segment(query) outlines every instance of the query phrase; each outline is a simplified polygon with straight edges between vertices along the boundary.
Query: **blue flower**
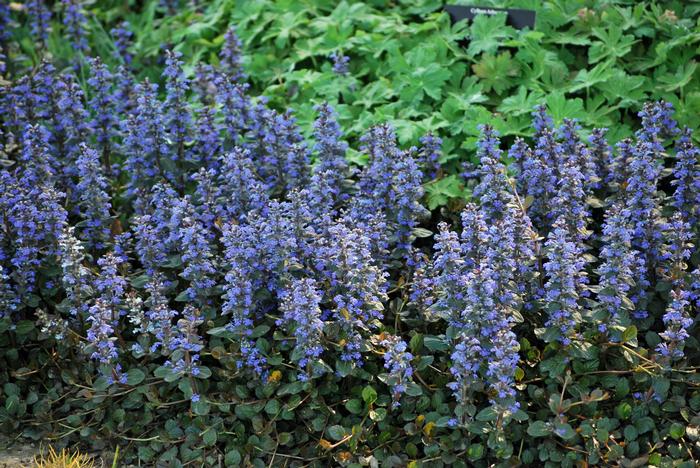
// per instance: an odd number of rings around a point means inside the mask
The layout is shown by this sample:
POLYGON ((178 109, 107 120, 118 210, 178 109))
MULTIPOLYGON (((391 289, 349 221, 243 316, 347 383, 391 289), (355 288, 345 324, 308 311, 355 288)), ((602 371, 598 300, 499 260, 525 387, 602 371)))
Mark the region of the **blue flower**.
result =
POLYGON ((140 191, 152 186, 154 179, 158 176, 165 178, 164 162, 169 150, 167 143, 161 103, 156 99, 157 86, 146 81, 136 86, 136 108, 134 114, 130 115, 123 125, 125 134, 122 147, 122 152, 127 155, 124 163, 124 170, 130 177, 127 190, 128 195, 133 196, 140 191))
POLYGON ((50 10, 48 9, 43 0, 31 0, 27 2, 27 11, 29 15, 32 34, 39 43, 45 47, 50 28, 51 14, 50 10))
POLYGON ((656 349, 659 354, 672 360, 679 359, 684 356, 683 349, 686 340, 689 336, 688 331, 693 322, 688 313, 687 309, 689 304, 687 291, 674 291, 670 292, 671 300, 663 317, 663 322, 666 328, 660 335, 664 342, 659 344, 656 349))
POLYGON ((230 27, 224 35, 224 42, 219 57, 221 69, 232 82, 242 82, 247 79, 242 67, 242 44, 235 31, 235 28, 230 27))
POLYGON ((400 399, 402 395, 406 390, 406 385, 412 381, 413 369, 411 362, 413 355, 407 351, 407 346, 405 342, 397 336, 389 335, 384 338, 380 344, 386 348, 384 355, 385 368, 389 372, 386 381, 392 391, 392 408, 398 408, 400 405, 400 399))
POLYGON ((314 365, 320 358, 323 348, 321 341, 324 323, 321 319, 321 311, 320 306, 321 296, 317 289, 317 283, 310 278, 294 279, 287 290, 283 291, 280 309, 283 317, 276 322, 296 337, 292 358, 302 370, 298 378, 302 381, 319 375, 321 367, 314 365))
POLYGON ((333 52, 330 54, 330 58, 333 62, 332 70, 336 74, 341 76, 345 76, 349 74, 349 68, 348 66, 350 59, 349 57, 342 54, 342 53, 333 52))
MULTIPOLYGON (((630 295, 635 284, 635 274, 643 264, 640 260, 638 252, 632 248, 632 242, 631 223, 620 202, 612 205, 607 212, 603 226, 602 244, 600 252, 601 265, 597 268, 599 290, 597 296, 600 305, 605 314, 603 320, 607 323, 624 326, 629 324, 628 313, 634 310, 634 305, 630 300, 630 295)), ((607 327, 599 331, 607 334, 607 327)))
POLYGON ((502 152, 499 148, 500 142, 498 134, 490 125, 480 126, 481 136, 477 143, 477 155, 481 161, 480 174, 480 181, 473 191, 473 196, 480 200, 484 218, 488 223, 500 218, 511 198, 505 167, 501 161, 502 152))
POLYGON ((424 175, 431 180, 435 178, 440 168, 440 164, 439 160, 441 156, 442 139, 437 136, 432 132, 428 132, 427 134, 420 138, 421 148, 417 159, 424 171, 424 175))
POLYGON ((175 164, 176 174, 171 175, 171 180, 177 181, 178 185, 184 185, 183 176, 176 172, 183 170, 183 165, 186 159, 186 146, 190 144, 191 138, 189 134, 192 123, 192 117, 187 100, 187 94, 189 90, 189 82, 184 75, 180 58, 182 54, 178 52, 166 51, 166 66, 163 73, 166 95, 163 105, 164 121, 167 131, 167 137, 171 144, 170 158, 175 164))
POLYGON ((111 170, 110 164, 111 154, 114 150, 112 140, 116 136, 119 126, 119 116, 115 111, 116 101, 112 90, 113 82, 113 76, 102 61, 98 57, 89 60, 90 68, 90 76, 87 82, 92 96, 88 104, 93 115, 90 125, 95 137, 97 149, 100 153, 105 171, 111 170))
POLYGON ((113 54, 117 59, 122 60, 127 67, 131 66, 133 58, 132 54, 129 50, 132 41, 133 35, 132 31, 130 29, 130 25, 126 20, 119 23, 117 27, 111 29, 110 33, 113 39, 115 50, 113 54))
POLYGON ((102 172, 99 157, 96 151, 81 142, 80 149, 80 154, 77 161, 79 181, 76 188, 79 194, 79 211, 84 223, 84 227, 81 233, 81 238, 86 241, 89 248, 93 248, 98 250, 103 249, 111 237, 111 206, 110 197, 107 191, 109 190, 108 181, 102 172))
MULTIPOLYGON (((345 158, 348 145, 342 138, 342 132, 337 122, 337 117, 334 110, 327 102, 314 108, 318 112, 318 116, 314 123, 314 138, 316 143, 313 148, 317 156, 317 162, 314 168, 314 176, 324 177, 324 182, 331 193, 333 204, 339 200, 343 182, 349 175, 349 168, 345 158)), ((319 180, 314 177, 314 181, 319 180)))
POLYGON ((84 54, 88 53, 89 49, 87 35, 86 31, 87 27, 87 21, 81 7, 79 0, 62 0, 64 11, 63 23, 66 28, 66 34, 74 50, 84 54))
POLYGON ((699 165, 700 157, 700 150, 692 142, 692 134, 690 128, 685 128, 678 139, 676 145, 676 163, 674 169, 674 180, 670 183, 675 187, 672 204, 676 209, 682 212, 684 216, 693 226, 697 224, 698 220, 698 206, 700 203, 700 169, 699 165))
POLYGON ((584 264, 581 247, 567 228, 567 220, 561 216, 554 224, 545 244, 545 248, 548 253, 544 267, 547 277, 545 285, 545 309, 549 317, 545 324, 552 332, 550 336, 544 335, 547 341, 557 340, 563 345, 568 347, 577 336, 576 331, 577 327, 581 320, 582 307, 579 299, 585 277, 584 264))

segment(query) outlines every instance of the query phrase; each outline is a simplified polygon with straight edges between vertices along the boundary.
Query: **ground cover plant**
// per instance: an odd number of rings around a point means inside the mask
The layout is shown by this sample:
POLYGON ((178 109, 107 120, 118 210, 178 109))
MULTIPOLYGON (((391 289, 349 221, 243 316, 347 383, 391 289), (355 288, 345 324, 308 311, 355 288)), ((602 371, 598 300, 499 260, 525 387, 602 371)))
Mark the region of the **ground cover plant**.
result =
MULTIPOLYGON (((351 143, 356 143, 369 126, 391 120, 401 144, 415 146, 428 130, 443 138, 443 172, 426 188, 430 207, 444 205, 448 199, 463 197, 458 175, 463 161, 473 157, 479 124, 492 124, 509 143, 517 136, 532 136, 528 115, 533 106, 544 101, 558 124, 564 118, 578 118, 586 130, 600 125, 610 128, 608 138, 613 144, 637 129, 636 115, 646 101, 663 99, 673 104, 680 124, 697 130, 697 115, 700 110, 700 84, 696 58, 700 44, 700 30, 697 19, 700 8, 695 2, 567 1, 477 1, 483 6, 530 8, 538 11, 535 30, 517 31, 505 25, 503 16, 480 17, 471 25, 451 25, 440 0, 343 2, 325 1, 188 2, 151 0, 127 9, 121 0, 84 6, 88 22, 79 47, 71 47, 62 39, 71 26, 57 22, 45 41, 53 56, 69 62, 77 50, 95 52, 112 64, 126 63, 141 76, 157 80, 163 65, 163 50, 170 47, 181 52, 188 71, 202 61, 214 65, 229 24, 235 24, 245 52, 243 59, 254 93, 266 95, 275 110, 293 109, 305 135, 310 134, 316 104, 331 102, 351 143)), ((22 50, 37 62, 37 42, 28 39, 22 42, 22 50)), ((53 9, 54 17, 61 18, 65 8, 58 5, 53 9)))
MULTIPOLYGON (((427 130, 416 146, 400 146, 397 128, 386 122, 370 127, 349 146, 334 106, 321 102, 314 109, 310 136, 305 136, 295 114, 254 93, 236 33, 228 31, 214 66, 204 63, 188 76, 181 54, 165 49, 163 76, 140 77, 87 55, 45 59, 29 69, 14 35, 31 27, 39 44, 48 16, 37 0, 4 18, 26 21, 1 38, 5 58, 1 93, 0 248, 0 427, 6 434, 97 449, 119 446, 122 463, 226 466, 435 466, 546 465, 695 466, 700 448, 700 353, 696 321, 700 286, 697 252, 700 152, 668 101, 649 102, 640 109, 631 137, 611 145, 606 128, 584 128, 575 120, 555 121, 546 106, 527 107, 531 136, 505 142, 488 119, 480 126, 473 163, 456 174, 465 193, 440 209, 424 194, 434 175, 444 173, 441 139, 427 130)), ((69 0, 61 4, 77 50, 87 21, 69 0)))

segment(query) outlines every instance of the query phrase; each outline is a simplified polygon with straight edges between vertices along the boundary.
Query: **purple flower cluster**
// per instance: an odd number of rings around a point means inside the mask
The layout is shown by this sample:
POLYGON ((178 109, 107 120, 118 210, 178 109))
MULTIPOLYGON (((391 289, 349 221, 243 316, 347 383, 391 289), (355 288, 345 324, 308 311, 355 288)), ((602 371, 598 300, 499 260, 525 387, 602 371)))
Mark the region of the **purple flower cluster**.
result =
POLYGON ((670 359, 676 359, 684 357, 683 348, 685 341, 689 336, 688 330, 693 323, 693 319, 688 314, 688 309, 690 304, 688 298, 688 293, 684 291, 671 291, 670 296, 670 302, 663 317, 663 322, 666 328, 660 335, 664 342, 660 343, 656 349, 659 354, 670 359))
POLYGON ((93 280, 97 296, 87 312, 87 320, 90 326, 87 332, 87 340, 92 350, 91 357, 99 363, 104 377, 111 383, 115 381, 122 383, 126 382, 127 375, 121 371, 121 366, 118 361, 119 349, 116 343, 119 331, 119 323, 121 316, 125 314, 125 296, 127 285, 127 279, 119 271, 127 259, 112 252, 109 252, 97 261, 101 273, 93 280))
POLYGON ((122 60, 127 67, 131 66, 133 58, 133 56, 129 49, 133 36, 133 34, 130 29, 130 25, 127 21, 123 21, 116 27, 111 29, 110 33, 113 39, 115 48, 114 54, 115 58, 122 60))
POLYGON ((178 239, 177 251, 181 252, 181 257, 184 267, 179 276, 188 281, 189 285, 185 292, 188 299, 202 307, 209 302, 208 296, 212 295, 212 290, 216 285, 215 277, 218 271, 213 252, 205 228, 195 215, 193 208, 188 199, 183 199, 177 208, 182 210, 181 218, 178 223, 179 228, 176 234, 178 239))
POLYGON ((9 276, 5 273, 4 269, 0 264, 0 319, 7 317, 11 317, 12 313, 16 310, 18 298, 16 296, 11 286, 9 276))
POLYGON ((219 57, 222 72, 226 75, 228 79, 234 82, 243 82, 246 78, 242 65, 242 44, 234 29, 236 28, 229 28, 224 35, 224 42, 219 57))
MULTIPOLYGON (((166 65, 163 75, 166 82, 165 86, 166 96, 163 106, 164 121, 167 131, 167 137, 170 143, 170 158, 177 167, 183 165, 186 158, 186 147, 191 143, 189 134, 192 123, 192 117, 187 100, 187 94, 189 90, 189 82, 184 75, 180 59, 182 54, 178 52, 166 51, 166 65)), ((178 181, 181 185, 183 180, 178 181)))
POLYGON ((671 184, 675 187, 672 205, 683 214, 689 223, 693 226, 697 225, 700 214, 698 211, 700 203, 700 149, 692 144, 692 132, 687 128, 682 131, 677 141, 676 148, 676 163, 674 169, 674 179, 671 184))
POLYGON ((89 52, 87 33, 87 22, 79 0, 62 0, 64 11, 63 23, 66 29, 66 34, 74 50, 84 54, 89 52))
POLYGON ((111 236, 111 205, 107 178, 104 176, 98 153, 83 143, 80 146, 80 155, 77 160, 79 182, 76 186, 79 199, 78 205, 82 222, 84 226, 81 233, 81 238, 87 242, 88 247, 100 250, 105 247, 111 236))
POLYGON ((335 52, 331 53, 329 58, 333 61, 332 70, 336 75, 345 76, 349 74, 349 66, 350 57, 346 56, 341 53, 335 52))
POLYGON ((421 147, 418 158, 418 162, 425 172, 425 176, 431 180, 435 178, 440 168, 440 164, 439 160, 442 153, 442 139, 430 132, 420 138, 421 147))
POLYGON ((369 163, 360 176, 359 185, 360 195, 352 202, 350 216, 357 222, 367 224, 380 212, 393 232, 401 252, 408 255, 408 247, 412 240, 412 231, 420 219, 426 215, 426 210, 420 203, 423 194, 422 181, 423 176, 414 156, 414 150, 403 151, 398 148, 394 131, 390 125, 380 125, 370 129, 369 133, 361 138, 362 149, 369 157, 369 163))
MULTIPOLYGON (((545 292, 545 309, 549 317, 545 324, 553 333, 553 338, 565 346, 569 346, 576 337, 576 331, 577 323, 581 322, 582 306, 579 295, 584 278, 584 262, 580 245, 571 234, 567 227, 567 223, 565 217, 560 217, 554 224, 545 244, 548 255, 548 260, 544 265, 544 269, 547 275, 547 281, 544 286, 545 292)), ((550 337, 546 337, 547 341, 553 341, 550 337)))
POLYGON ((328 297, 332 300, 334 317, 341 326, 344 344, 341 360, 361 364, 361 330, 376 328, 383 315, 383 303, 386 299, 386 275, 377 264, 372 254, 372 240, 360 227, 350 227, 341 222, 328 227, 327 238, 321 239, 316 249, 314 263, 324 279, 329 282, 328 297))
MULTIPOLYGON (((514 195, 507 184, 502 184, 498 196, 485 195, 480 206, 469 204, 462 213, 463 229, 461 237, 442 223, 435 243, 436 253, 433 265, 435 277, 433 281, 438 292, 438 298, 433 308, 446 318, 452 329, 451 336, 455 343, 450 370, 454 379, 448 386, 462 405, 469 404, 477 383, 486 381, 489 391, 489 400, 499 412, 509 413, 518 409, 515 399, 514 376, 518 361, 519 345, 513 332, 514 312, 518 308, 520 291, 514 281, 518 273, 518 262, 531 262, 531 258, 520 258, 516 250, 516 232, 524 232, 526 228, 523 224, 526 215, 518 215, 514 195), (493 210, 494 201, 510 199, 499 214, 493 210), (486 219, 490 216, 495 217, 488 226, 486 219)), ((488 169, 491 183, 501 177, 498 171, 488 169)), ((465 423, 463 409, 457 412, 465 423)))
MULTIPOLYGON (((58 243, 67 220, 67 214, 63 206, 64 194, 49 185, 44 185, 39 175, 35 175, 33 164, 24 171, 20 169, 14 174, 4 171, 0 172, 0 210, 2 221, 2 233, 1 238, 11 245, 11 249, 3 252, 2 259, 8 261, 11 267, 10 275, 13 279, 16 290, 20 297, 35 290, 38 270, 55 256, 59 250, 58 243)), ((44 173, 44 177, 51 175, 44 173)))
POLYGON ((345 156, 348 146, 346 142, 342 140, 342 132, 338 124, 335 112, 329 104, 325 103, 314 108, 318 113, 318 117, 314 123, 314 136, 316 143, 313 148, 317 157, 317 162, 314 168, 312 183, 320 193, 321 191, 320 184, 325 183, 332 196, 331 201, 334 206, 338 201, 344 181, 349 175, 349 168, 345 156))
POLYGON ((114 145, 113 140, 117 133, 118 125, 118 116, 115 111, 116 101, 112 88, 113 84, 113 75, 99 58, 90 59, 90 76, 88 83, 90 90, 90 96, 89 107, 92 114, 91 127, 96 143, 96 147, 100 153, 105 170, 110 172, 110 156, 114 145))
POLYGON ((640 259, 638 254, 632 247, 631 227, 628 216, 624 213, 624 209, 620 203, 615 203, 608 211, 604 222, 602 235, 603 245, 600 250, 601 264, 597 270, 598 278, 598 289, 597 297, 604 315, 599 317, 600 323, 597 329, 602 333, 611 333, 610 326, 615 325, 625 327, 629 325, 629 313, 634 310, 634 305, 630 299, 630 295, 635 285, 635 274, 640 265, 640 259))
POLYGON ((388 372, 386 383, 390 386, 392 393, 392 408, 398 408, 400 405, 400 398, 406 391, 406 385, 412 381, 413 369, 411 362, 413 355, 407 351, 407 344, 398 336, 391 335, 385 337, 380 344, 386 348, 384 355, 385 367, 388 372))
POLYGON ((37 38, 43 46, 45 46, 50 29, 51 13, 43 0, 29 0, 26 5, 28 14, 30 19, 30 24, 33 37, 37 38))
POLYGON ((324 324, 321 318, 322 313, 320 307, 321 298, 315 281, 311 278, 294 279, 288 290, 284 293, 280 308, 283 317, 276 322, 293 335, 295 339, 294 350, 290 358, 297 363, 301 370, 298 376, 299 380, 305 381, 312 377, 320 374, 320 367, 316 364, 324 349, 321 342, 324 324))
POLYGON ((62 269, 62 281, 64 289, 66 293, 67 308, 71 316, 76 316, 81 312, 85 312, 87 300, 92 294, 92 274, 88 268, 84 264, 86 257, 83 245, 75 236, 74 231, 74 227, 68 226, 63 232, 59 240, 59 253, 60 265, 62 269))

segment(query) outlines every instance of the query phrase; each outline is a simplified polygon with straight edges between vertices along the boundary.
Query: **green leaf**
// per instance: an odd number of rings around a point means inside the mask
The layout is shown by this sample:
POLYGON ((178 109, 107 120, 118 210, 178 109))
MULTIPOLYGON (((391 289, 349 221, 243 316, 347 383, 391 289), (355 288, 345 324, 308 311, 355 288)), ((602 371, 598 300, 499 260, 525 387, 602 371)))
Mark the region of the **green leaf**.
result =
POLYGON ((21 336, 24 335, 28 335, 35 327, 33 322, 28 320, 22 320, 17 323, 17 324, 15 328, 16 333, 21 336))
POLYGON ((637 327, 634 325, 630 325, 630 326, 626 328, 622 334, 621 339, 622 343, 626 343, 633 340, 636 340, 637 336, 637 327))
POLYGON ((362 397, 365 403, 370 404, 374 403, 375 402, 377 398, 377 394, 376 390, 372 387, 370 386, 366 386, 362 391, 362 397))
POLYGON ((127 381, 126 381, 128 385, 135 386, 141 383, 145 378, 144 372, 137 368, 134 368, 127 371, 127 381))
POLYGON ((239 466, 240 463, 242 459, 239 451, 234 449, 233 450, 229 450, 226 454, 224 460, 225 465, 228 466, 239 466))
POLYGON ((449 345, 443 338, 436 336, 424 336, 424 346, 433 352, 440 351, 445 351, 449 349, 449 345))
POLYGON ((495 52, 502 43, 514 36, 515 29, 505 24, 507 14, 503 13, 494 15, 477 15, 474 19, 469 31, 469 36, 470 42, 467 50, 467 54, 473 57, 482 52, 491 53, 495 52))
POLYGON ((483 54, 479 62, 472 65, 472 69, 475 75, 481 79, 481 82, 484 86, 485 91, 493 90, 500 95, 506 90, 516 85, 514 78, 518 77, 520 73, 520 69, 518 63, 511 58, 510 52, 505 51, 497 55, 493 55, 488 53, 483 54))
POLYGON ((662 401, 666 399, 671 383, 669 379, 664 377, 653 377, 652 380, 652 388, 656 394, 662 401))
POLYGON ((475 416, 478 421, 493 421, 499 418, 498 412, 492 407, 490 406, 483 409, 475 416))
POLYGON ((527 430, 528 435, 535 437, 544 437, 550 435, 552 432, 551 426, 547 423, 543 421, 535 421, 530 423, 527 430))
POLYGON ((20 393, 20 387, 14 383, 8 382, 3 385, 3 390, 5 394, 9 396, 16 395, 18 396, 20 393))
POLYGON ((648 416, 644 416, 633 422, 640 435, 654 430, 656 426, 654 420, 648 416))
POLYGON ((232 336, 233 334, 227 327, 223 326, 224 327, 216 327, 208 330, 207 333, 217 337, 222 336, 232 336))
POLYGON ((363 408, 363 403, 358 399, 349 399, 345 404, 346 409, 351 413, 354 414, 360 414, 363 412, 364 406, 363 408))
POLYGON ((516 94, 511 93, 506 97, 502 101, 498 108, 499 112, 513 116, 526 115, 531 113, 533 108, 540 102, 543 96, 538 90, 528 90, 526 86, 519 86, 516 94))
POLYGON ((272 416, 276 415, 280 410, 280 403, 276 400, 272 399, 274 400, 269 400, 266 404, 264 409, 266 413, 272 416))
POLYGON ((445 205, 453 198, 459 198, 464 196, 463 183, 457 175, 451 175, 444 178, 426 184, 425 189, 428 200, 428 207, 431 211, 439 206, 445 205))
POLYGON ((433 232, 427 229, 418 227, 417 228, 413 228, 412 232, 415 237, 419 238, 427 238, 433 236, 433 232))
POLYGON ((696 76, 697 64, 694 60, 678 66, 674 74, 667 74, 657 77, 656 80, 662 85, 663 89, 669 92, 672 92, 676 90, 681 89, 688 85, 692 79, 696 76))
POLYGON ((387 414, 387 410, 384 408, 377 408, 369 411, 369 416, 372 421, 378 422, 382 421, 386 418, 387 414))
POLYGON ((616 59, 624 56, 630 52, 632 47, 636 41, 632 35, 625 35, 618 26, 612 24, 604 28, 592 28, 592 34, 600 40, 593 43, 589 50, 589 59, 590 63, 596 63, 607 58, 616 59))
POLYGON ((190 301, 190 298, 187 290, 180 292, 175 298, 174 300, 177 302, 186 302, 190 301))
POLYGON ((632 441, 637 439, 638 435, 638 431, 635 426, 631 425, 627 425, 624 430, 623 433, 626 441, 632 441))
POLYGON ((248 420, 252 419, 262 411, 265 405, 264 403, 248 403, 244 404, 240 404, 236 405, 234 411, 237 417, 248 420))
POLYGON ((583 105, 583 101, 579 98, 567 99, 563 92, 557 91, 548 95, 545 100, 549 111, 555 123, 561 123, 564 118, 583 120, 586 116, 583 105))
POLYGON ((13 415, 17 414, 19 410, 20 402, 20 398, 16 395, 9 395, 5 401, 5 409, 9 415, 13 415))
POLYGON ((615 412, 618 418, 624 420, 628 419, 632 414, 633 409, 631 405, 630 404, 626 402, 622 402, 615 408, 615 412))
POLYGON ((540 371, 548 373, 552 377, 556 377, 562 375, 567 365, 567 361, 565 357, 560 355, 548 359, 540 363, 540 371))
POLYGON ((568 88, 568 92, 574 92, 582 89, 586 89, 607 81, 613 77, 615 69, 610 63, 605 62, 597 65, 590 70, 583 69, 579 71, 575 78, 574 78, 572 86, 568 88))
POLYGON ((467 451, 467 455, 470 459, 475 460, 477 460, 483 457, 485 450, 483 445, 481 444, 473 444, 468 447, 467 451))
POLYGON ((673 439, 678 440, 682 438, 685 433, 685 427, 684 425, 677 422, 673 422, 669 429, 669 434, 673 439))
POLYGON ((212 446, 216 444, 217 440, 217 430, 212 427, 210 427, 203 433, 202 438, 203 441, 206 446, 212 446))
POLYGON ((205 401, 200 399, 199 401, 195 402, 192 403, 192 410, 193 410, 195 414, 202 416, 208 414, 210 410, 210 404, 205 401))
POLYGON ((279 433, 277 438, 278 442, 282 445, 289 445, 291 441, 292 442, 293 438, 292 434, 288 432, 281 432, 283 433, 279 433))
POLYGON ((346 434, 346 430, 343 426, 339 425, 334 425, 327 428, 326 432, 331 439, 336 441, 340 441, 344 438, 346 434))
POLYGON ((554 433, 558 436, 565 440, 569 440, 575 437, 577 433, 573 429, 570 424, 566 423, 562 423, 556 422, 554 425, 554 433))
POLYGON ((278 389, 277 394, 280 396, 288 395, 292 395, 302 392, 304 383, 300 381, 296 381, 291 383, 283 385, 278 389))
POLYGON ((270 326, 266 325, 261 325, 254 328, 250 336, 252 338, 258 338, 264 335, 270 330, 270 326))
POLYGON ((406 384, 406 388, 405 391, 406 395, 415 397, 423 395, 423 391, 422 387, 414 382, 410 382, 406 384))

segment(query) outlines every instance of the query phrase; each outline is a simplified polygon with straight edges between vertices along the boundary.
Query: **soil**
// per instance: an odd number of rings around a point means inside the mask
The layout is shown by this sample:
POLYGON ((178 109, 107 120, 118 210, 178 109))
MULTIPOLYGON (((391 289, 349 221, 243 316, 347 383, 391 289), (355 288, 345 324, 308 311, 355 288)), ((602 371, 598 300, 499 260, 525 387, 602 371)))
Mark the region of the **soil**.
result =
MULTIPOLYGON (((29 468, 36 467, 35 458, 41 458, 42 453, 46 453, 47 448, 46 445, 39 442, 28 442, 25 440, 14 440, 0 434, 0 468, 29 468)), ((102 458, 96 455, 94 466, 96 468, 109 467, 112 463, 106 464, 102 458)), ((108 459, 112 460, 111 455, 108 459)))
POLYGON ((38 445, 18 442, 15 442, 0 435, 0 468, 22 468, 34 466, 34 458, 41 453, 38 445))

